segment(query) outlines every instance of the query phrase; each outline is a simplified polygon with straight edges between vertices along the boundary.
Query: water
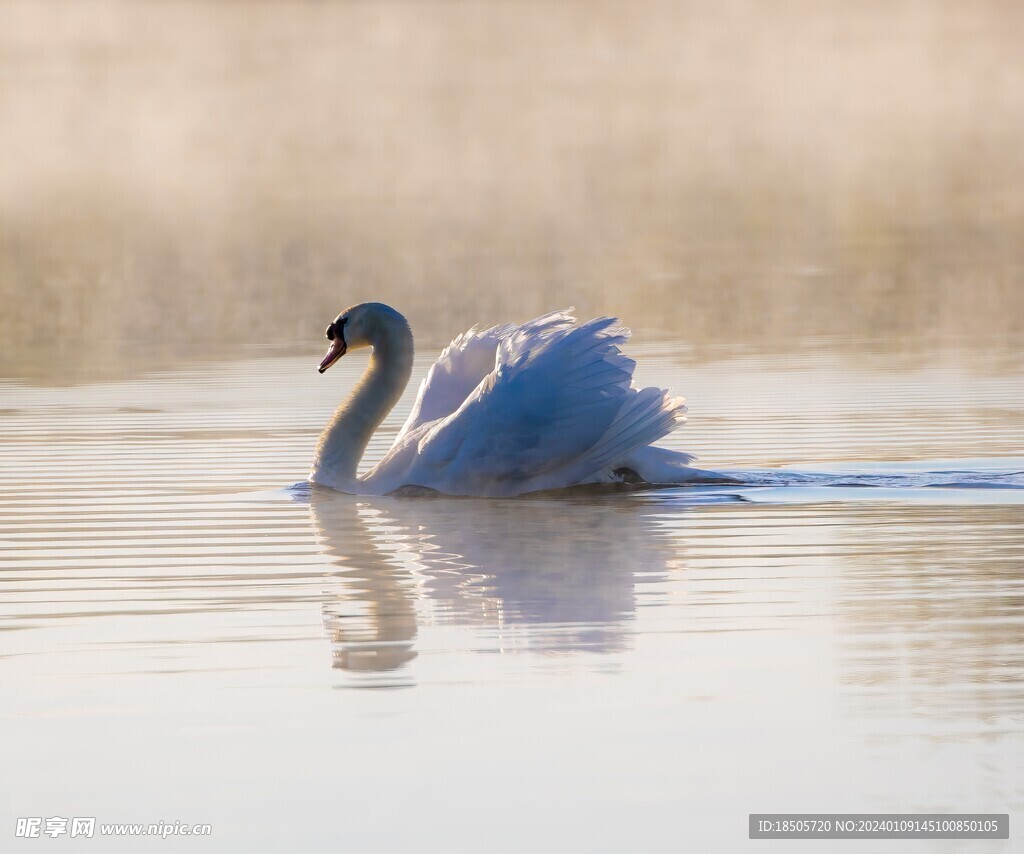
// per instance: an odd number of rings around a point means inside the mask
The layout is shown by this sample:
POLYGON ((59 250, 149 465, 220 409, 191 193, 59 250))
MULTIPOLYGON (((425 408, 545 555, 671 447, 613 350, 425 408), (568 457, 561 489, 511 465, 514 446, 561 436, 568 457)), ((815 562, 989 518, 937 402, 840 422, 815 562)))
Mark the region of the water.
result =
MULTIPOLYGON (((152 843, 162 850, 494 850, 789 850, 789 844, 746 841, 748 812, 1019 812, 1024 805, 1024 611, 1024 401, 1019 340, 922 342, 905 350, 870 341, 810 340, 783 347, 690 349, 683 342, 637 333, 638 378, 688 395, 692 419, 669 443, 700 454, 702 465, 739 474, 746 484, 501 501, 354 497, 301 485, 318 430, 363 363, 354 355, 320 378, 314 352, 191 362, 59 386, 59 374, 0 384, 0 596, 0 678, 4 687, 0 829, 8 834, 18 816, 96 816, 100 822, 210 822, 213 836, 152 843)), ((370 447, 370 458, 383 453, 410 404, 408 394, 370 447)), ((1022 837, 1013 823, 1010 842, 949 843, 942 851, 1009 851, 1022 837)), ((140 842, 107 839, 103 850, 144 850, 140 842)), ((907 842, 875 842, 872 851, 909 851, 907 842)), ((423 353, 412 386, 430 363, 423 353)))

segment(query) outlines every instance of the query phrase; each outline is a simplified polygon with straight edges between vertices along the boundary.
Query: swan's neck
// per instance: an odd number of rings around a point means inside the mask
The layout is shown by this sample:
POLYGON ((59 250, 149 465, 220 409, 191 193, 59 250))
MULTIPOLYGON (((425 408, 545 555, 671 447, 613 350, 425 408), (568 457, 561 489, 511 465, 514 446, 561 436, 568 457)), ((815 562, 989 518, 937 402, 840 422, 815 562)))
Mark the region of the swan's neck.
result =
POLYGON ((385 326, 374 342, 368 367, 360 381, 336 411, 321 434, 316 448, 310 479, 343 491, 353 491, 358 482, 357 469, 371 436, 400 398, 410 378, 414 354, 412 334, 406 324, 385 326))

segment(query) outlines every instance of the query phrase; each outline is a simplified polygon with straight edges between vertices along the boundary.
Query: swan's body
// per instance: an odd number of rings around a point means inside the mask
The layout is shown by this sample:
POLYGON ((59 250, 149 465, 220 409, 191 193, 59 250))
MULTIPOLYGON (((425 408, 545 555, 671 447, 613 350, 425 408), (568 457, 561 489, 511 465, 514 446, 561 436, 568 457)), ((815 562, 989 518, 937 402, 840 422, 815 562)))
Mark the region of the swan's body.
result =
POLYGON ((327 424, 318 443, 309 480, 349 493, 383 495, 404 487, 425 487, 445 494, 500 497, 631 477, 653 483, 675 483, 696 480, 707 473, 689 467, 690 455, 650 445, 685 421, 685 401, 654 387, 636 389, 631 383, 635 363, 619 350, 630 334, 612 318, 600 318, 580 325, 568 312, 553 312, 522 325, 507 324, 479 332, 474 328, 454 339, 427 373, 409 417, 386 455, 364 476, 357 476, 357 467, 372 434, 399 399, 411 376, 414 339, 404 316, 384 304, 367 303, 346 310, 329 326, 327 335, 333 342, 320 367, 321 373, 349 349, 369 345, 373 350, 366 374, 327 424))

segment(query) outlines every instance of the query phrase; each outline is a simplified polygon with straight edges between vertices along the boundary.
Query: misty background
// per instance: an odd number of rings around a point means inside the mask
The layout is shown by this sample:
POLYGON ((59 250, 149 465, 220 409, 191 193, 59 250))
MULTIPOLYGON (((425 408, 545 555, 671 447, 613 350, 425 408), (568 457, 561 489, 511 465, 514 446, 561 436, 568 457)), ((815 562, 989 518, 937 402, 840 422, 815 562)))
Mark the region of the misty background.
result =
POLYGON ((1024 316, 1024 5, 1012 2, 551 2, 178 0, 0 0, 0 367, 9 377, 37 364, 124 360, 153 345, 178 355, 265 344, 319 348, 327 321, 351 303, 386 301, 408 315, 419 342, 437 347, 471 324, 517 320, 570 304, 584 314, 615 313, 631 326, 692 343, 793 341, 809 336, 927 340, 1016 334, 1024 316))

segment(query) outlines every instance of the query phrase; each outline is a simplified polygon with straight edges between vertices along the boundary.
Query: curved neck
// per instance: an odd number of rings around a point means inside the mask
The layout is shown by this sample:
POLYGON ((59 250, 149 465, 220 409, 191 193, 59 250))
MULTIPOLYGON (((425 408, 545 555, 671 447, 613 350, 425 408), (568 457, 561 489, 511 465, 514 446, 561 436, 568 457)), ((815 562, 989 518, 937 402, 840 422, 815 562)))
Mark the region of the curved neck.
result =
POLYGON ((360 381, 336 411, 321 434, 315 451, 310 480, 345 491, 355 491, 351 488, 358 483, 357 468, 371 436, 400 398, 411 376, 414 350, 411 331, 404 323, 382 326, 372 343, 373 350, 368 367, 360 381))

